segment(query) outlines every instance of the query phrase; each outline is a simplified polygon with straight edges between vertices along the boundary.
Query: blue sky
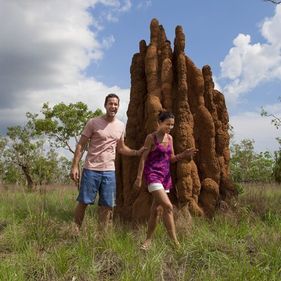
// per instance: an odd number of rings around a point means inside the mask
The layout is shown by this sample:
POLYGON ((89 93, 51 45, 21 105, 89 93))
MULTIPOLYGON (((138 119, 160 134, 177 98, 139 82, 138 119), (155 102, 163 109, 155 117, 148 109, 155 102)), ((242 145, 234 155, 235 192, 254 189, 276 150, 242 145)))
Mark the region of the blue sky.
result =
MULTIPOLYGON (((252 34, 253 41, 261 42, 264 40, 258 31, 258 26, 265 17, 265 15, 273 15, 275 6, 258 0, 241 1, 226 1, 222 0, 202 1, 186 0, 188 1, 147 1, 149 4, 138 9, 137 4, 132 6, 130 12, 125 14, 119 18, 118 22, 108 23, 107 29, 103 32, 102 36, 108 36, 113 34, 116 40, 110 51, 105 53, 103 61, 97 64, 92 64, 89 68, 88 73, 92 75, 100 75, 101 79, 108 84, 122 83, 121 87, 128 87, 130 84, 130 76, 123 73, 128 73, 132 55, 138 51, 138 43, 140 39, 144 39, 149 43, 149 25, 152 18, 157 18, 164 27, 168 38, 173 42, 175 26, 179 25, 183 26, 187 40, 186 53, 199 67, 205 64, 210 64, 214 72, 219 73, 220 69, 219 63, 222 61, 232 45, 233 39, 241 32, 248 34, 252 34), (115 74, 109 76, 108 73, 115 74)), ((91 11, 94 17, 99 15, 104 9, 99 5, 98 9, 91 11)), ((140 3, 146 1, 134 1, 132 3, 140 3)))
POLYGON ((274 138, 281 135, 271 124, 269 119, 260 117, 260 106, 279 116, 281 115, 281 105, 279 101, 281 82, 281 5, 277 5, 261 0, 237 0, 233 1, 217 0, 147 1, 131 0, 70 0, 66 1, 48 0, 31 0, 27 1, 17 0, 0 0, 0 75, 0 129, 3 134, 6 127, 23 122, 25 112, 39 112, 43 102, 48 101, 51 105, 62 101, 66 103, 81 101, 88 103, 91 109, 102 108, 105 95, 109 92, 115 91, 120 95, 122 102, 119 115, 121 119, 126 120, 126 112, 129 99, 130 77, 130 65, 133 54, 138 51, 138 42, 143 39, 149 44, 149 25, 152 18, 157 18, 165 29, 168 39, 173 43, 175 26, 182 25, 186 36, 186 53, 200 69, 206 64, 211 65, 217 88, 224 93, 230 115, 230 121, 234 128, 236 143, 245 138, 255 139, 256 151, 275 150, 278 146, 274 138))

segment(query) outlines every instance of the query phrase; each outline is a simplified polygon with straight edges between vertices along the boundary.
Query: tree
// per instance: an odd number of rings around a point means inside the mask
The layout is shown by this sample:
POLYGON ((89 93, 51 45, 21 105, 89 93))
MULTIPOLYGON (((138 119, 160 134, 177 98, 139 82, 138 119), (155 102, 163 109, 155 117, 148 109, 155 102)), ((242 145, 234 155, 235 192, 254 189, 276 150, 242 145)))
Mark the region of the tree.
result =
POLYGON ((0 146, 2 145, 1 153, 3 154, 0 169, 3 183, 16 184, 23 184, 27 183, 28 189, 32 189, 34 186, 39 185, 57 183, 69 183, 69 173, 71 162, 63 156, 59 156, 57 152, 51 148, 46 154, 44 147, 44 140, 35 136, 35 134, 32 122, 30 122, 23 127, 19 126, 9 127, 6 138, 1 139, 0 146))
POLYGON ((58 167, 55 174, 55 178, 53 182, 55 183, 66 184, 70 184, 72 181, 69 176, 69 172, 71 169, 71 167, 72 161, 63 156, 60 156, 58 159, 58 167))
POLYGON ((276 4, 280 4, 281 2, 280 0, 263 0, 266 2, 270 2, 276 4))
POLYGON ((20 185, 24 185, 26 182, 26 180, 18 166, 12 163, 5 163, 5 165, 3 165, 3 170, 2 179, 3 183, 9 184, 20 185))
POLYGON ((232 177, 235 182, 268 182, 272 180, 272 173, 273 165, 274 161, 271 155, 268 151, 259 153, 255 153, 254 148, 254 140, 244 139, 238 144, 234 144, 231 148, 231 159, 230 166, 232 177))
POLYGON ((32 173, 34 176, 36 184, 40 185, 47 184, 52 184, 56 183, 59 184, 63 184, 70 183, 69 173, 70 169, 71 163, 67 158, 63 156, 59 156, 57 152, 53 149, 50 149, 47 153, 47 155, 40 155, 35 161, 33 166, 32 173))
MULTIPOLYGON (((277 129, 281 126, 281 118, 272 113, 267 112, 262 106, 261 111, 261 116, 269 117, 273 118, 271 120, 271 122, 277 129)), ((279 101, 281 102, 281 97, 279 97, 279 101)))
POLYGON ((275 159, 273 169, 273 175, 276 182, 281 183, 281 138, 277 138, 277 140, 279 143, 279 150, 277 151, 275 151, 274 155, 275 159))
POLYGON ((38 135, 45 135, 50 139, 50 143, 53 147, 66 149, 74 154, 75 149, 71 143, 71 139, 75 139, 75 146, 78 142, 78 136, 81 134, 82 130, 86 123, 90 118, 102 115, 102 111, 98 109, 94 112, 88 109, 87 105, 81 102, 76 103, 67 105, 63 103, 59 103, 51 108, 48 103, 44 103, 41 111, 44 117, 40 119, 38 114, 27 113, 27 117, 34 123, 35 130, 38 135))
POLYGON ((4 169, 4 160, 3 155, 4 149, 6 145, 6 141, 1 135, 0 137, 0 173, 1 177, 0 180, 3 181, 4 169))
POLYGON ((102 111, 98 109, 95 112, 89 111, 87 105, 81 102, 76 102, 78 103, 66 105, 62 103, 55 105, 52 109, 46 102, 42 108, 43 118, 39 118, 38 114, 27 113, 28 122, 23 126, 19 126, 9 127, 6 138, 0 138, 0 168, 3 181, 11 183, 21 183, 23 176, 30 190, 36 185, 55 183, 69 183, 69 173, 71 162, 63 156, 59 156, 53 148, 64 148, 74 154, 74 148, 71 147, 73 138, 78 143, 78 138, 87 121, 92 117, 101 115, 102 111), (51 147, 46 154, 45 147, 46 137, 50 142, 51 147))
POLYGON ((34 187, 34 180, 32 174, 32 166, 36 160, 37 157, 42 154, 43 148, 43 141, 39 139, 34 139, 34 133, 32 125, 29 121, 24 127, 18 126, 9 127, 8 130, 6 140, 6 145, 3 154, 4 159, 7 166, 12 165, 19 167, 26 179, 28 188, 31 189, 34 187))
MULTIPOLYGON (((276 182, 281 183, 281 138, 276 138, 276 139, 279 143, 279 150, 274 152, 274 157, 275 159, 273 169, 273 175, 276 182)), ((281 118, 271 113, 269 113, 262 107, 261 115, 264 116, 273 118, 271 120, 271 122, 278 130, 281 125, 281 118)), ((281 102, 281 97, 279 97, 279 101, 281 102)), ((281 4, 281 1, 279 1, 280 2, 281 4)))

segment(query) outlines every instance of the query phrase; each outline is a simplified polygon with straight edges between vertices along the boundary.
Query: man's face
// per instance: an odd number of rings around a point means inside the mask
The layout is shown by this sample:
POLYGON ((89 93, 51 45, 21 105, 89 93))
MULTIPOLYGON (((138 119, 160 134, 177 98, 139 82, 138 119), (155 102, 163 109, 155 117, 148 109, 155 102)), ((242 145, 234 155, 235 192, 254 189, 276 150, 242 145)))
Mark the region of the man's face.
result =
POLYGON ((108 117, 115 117, 115 116, 117 113, 119 106, 119 102, 117 98, 113 97, 114 98, 109 98, 107 101, 106 106, 105 104, 106 114, 108 117))

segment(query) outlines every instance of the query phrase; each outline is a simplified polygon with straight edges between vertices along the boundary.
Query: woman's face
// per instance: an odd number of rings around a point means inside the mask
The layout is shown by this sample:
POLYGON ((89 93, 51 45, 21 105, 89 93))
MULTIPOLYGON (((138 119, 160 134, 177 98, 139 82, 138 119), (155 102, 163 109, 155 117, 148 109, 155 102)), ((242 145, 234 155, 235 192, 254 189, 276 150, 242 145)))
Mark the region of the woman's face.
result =
POLYGON ((164 133, 171 133, 169 132, 173 129, 175 121, 174 118, 168 118, 161 122, 160 120, 159 123, 159 129, 164 133))

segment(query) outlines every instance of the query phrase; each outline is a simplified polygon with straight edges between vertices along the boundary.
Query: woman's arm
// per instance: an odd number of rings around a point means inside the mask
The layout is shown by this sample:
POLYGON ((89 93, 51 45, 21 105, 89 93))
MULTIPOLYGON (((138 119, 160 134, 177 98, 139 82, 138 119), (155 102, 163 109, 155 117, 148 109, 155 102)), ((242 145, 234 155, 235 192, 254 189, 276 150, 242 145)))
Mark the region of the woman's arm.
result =
POLYGON ((141 187, 143 171, 144 169, 144 164, 146 159, 148 155, 151 150, 153 143, 153 139, 151 134, 149 134, 146 138, 144 145, 144 146, 146 149, 142 154, 141 158, 140 159, 138 170, 137 177, 134 184, 137 188, 141 187))
POLYGON ((198 149, 194 148, 191 148, 187 149, 181 153, 180 153, 176 155, 174 154, 173 141, 172 136, 170 136, 171 138, 171 147, 172 151, 170 160, 172 164, 173 163, 174 163, 181 160, 186 159, 192 160, 193 156, 198 152, 198 149))

